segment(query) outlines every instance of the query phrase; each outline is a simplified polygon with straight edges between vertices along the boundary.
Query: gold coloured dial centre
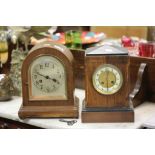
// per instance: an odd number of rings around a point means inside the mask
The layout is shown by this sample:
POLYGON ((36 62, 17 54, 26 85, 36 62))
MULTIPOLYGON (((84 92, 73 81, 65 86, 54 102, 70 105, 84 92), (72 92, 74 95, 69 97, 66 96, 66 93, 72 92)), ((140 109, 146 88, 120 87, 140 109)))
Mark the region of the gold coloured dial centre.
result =
POLYGON ((99 76, 99 83, 103 86, 101 87, 108 88, 109 88, 115 85, 116 81, 116 77, 114 73, 107 70, 108 71, 101 72, 101 74, 99 76))

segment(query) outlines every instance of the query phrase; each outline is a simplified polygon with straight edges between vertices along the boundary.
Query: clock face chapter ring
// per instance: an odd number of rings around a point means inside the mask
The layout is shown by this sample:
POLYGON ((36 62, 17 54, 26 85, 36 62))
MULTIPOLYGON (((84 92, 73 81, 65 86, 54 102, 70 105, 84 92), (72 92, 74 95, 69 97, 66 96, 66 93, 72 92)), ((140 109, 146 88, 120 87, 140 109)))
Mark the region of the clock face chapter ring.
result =
POLYGON ((107 95, 111 95, 116 93, 121 89, 123 82, 123 77, 122 73, 119 68, 111 64, 103 64, 101 65, 97 68, 93 74, 92 78, 94 89, 95 87, 95 90, 101 94, 107 95))
POLYGON ((56 69, 56 67, 58 68, 56 63, 54 63, 51 61, 46 61, 39 64, 36 64, 34 67, 33 71, 32 75, 33 73, 33 81, 35 86, 42 91, 46 92, 48 92, 46 93, 51 92, 57 89, 61 85, 62 81, 61 79, 62 79, 64 73, 58 70, 59 69, 55 70, 57 69, 54 70, 54 66, 56 69), (38 81, 37 77, 40 77, 38 81), (42 69, 39 68, 42 67, 42 69))

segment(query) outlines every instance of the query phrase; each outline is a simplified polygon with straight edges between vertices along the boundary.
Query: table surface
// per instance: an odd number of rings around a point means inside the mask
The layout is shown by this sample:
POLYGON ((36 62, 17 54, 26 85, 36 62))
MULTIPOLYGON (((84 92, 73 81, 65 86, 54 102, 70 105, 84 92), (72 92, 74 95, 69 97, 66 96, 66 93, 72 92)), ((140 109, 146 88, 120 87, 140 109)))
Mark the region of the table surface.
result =
POLYGON ((155 113, 154 115, 144 122, 142 125, 144 128, 155 129, 155 113))
MULTIPOLYGON (((82 101, 84 98, 85 94, 84 90, 76 89, 75 92, 76 96, 79 97, 80 101, 80 115, 78 120, 77 118, 77 123, 71 126, 67 125, 67 123, 66 122, 62 122, 58 121, 61 119, 54 119, 50 118, 44 119, 37 118, 33 119, 34 118, 22 120, 18 117, 18 111, 22 103, 22 98, 20 97, 13 97, 13 99, 9 101, 4 102, 0 102, 0 117, 1 117, 17 121, 25 123, 31 125, 39 127, 44 128, 67 129, 83 129, 81 128, 90 129, 88 128, 93 129, 93 128, 100 129, 105 128, 117 129, 128 128, 126 129, 137 128, 141 128, 144 123, 146 122, 155 115, 155 103, 146 102, 135 108, 135 122, 131 123, 81 123, 81 109, 82 101)), ((64 119, 67 120, 73 120, 71 119, 64 119)))

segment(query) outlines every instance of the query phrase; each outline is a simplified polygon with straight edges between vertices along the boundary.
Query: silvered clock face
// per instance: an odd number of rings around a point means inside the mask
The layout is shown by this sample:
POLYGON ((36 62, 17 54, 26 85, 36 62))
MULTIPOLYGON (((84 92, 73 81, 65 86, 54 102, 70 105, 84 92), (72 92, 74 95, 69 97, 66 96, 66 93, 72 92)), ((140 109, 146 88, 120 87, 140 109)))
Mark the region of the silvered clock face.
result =
POLYGON ((110 95, 115 93, 119 91, 122 86, 123 82, 123 77, 121 72, 116 66, 109 64, 104 64, 100 66, 99 66, 95 71, 93 75, 93 85, 96 90, 100 93, 106 95, 110 95))
POLYGON ((40 98, 44 97, 46 99, 67 99, 66 84, 66 74, 64 66, 60 60, 55 57, 45 55, 37 58, 33 61, 30 68, 31 86, 31 95, 36 98, 40 98))

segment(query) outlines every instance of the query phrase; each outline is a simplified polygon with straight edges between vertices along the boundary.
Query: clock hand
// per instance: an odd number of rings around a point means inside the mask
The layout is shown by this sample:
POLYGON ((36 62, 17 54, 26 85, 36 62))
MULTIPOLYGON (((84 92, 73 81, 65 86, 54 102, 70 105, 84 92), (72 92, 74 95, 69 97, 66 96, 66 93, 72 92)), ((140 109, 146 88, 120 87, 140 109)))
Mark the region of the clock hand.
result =
POLYGON ((39 72, 35 72, 39 75, 42 76, 47 79, 49 79, 58 84, 59 84, 59 81, 58 80, 54 78, 50 78, 50 76, 41 74, 39 72))
POLYGON ((46 76, 41 74, 38 72, 36 72, 37 74, 44 77, 45 79, 46 77, 46 76))
MULTIPOLYGON (((107 76, 109 82, 109 70, 108 72, 108 75, 107 76)), ((107 84, 108 86, 108 90, 109 88, 109 84, 107 84)))
POLYGON ((107 93, 108 91, 108 71, 105 72, 107 72, 106 75, 107 88, 107 93))
POLYGON ((50 78, 48 79, 50 79, 54 82, 58 84, 59 84, 59 81, 57 79, 53 78, 48 77, 50 78))

